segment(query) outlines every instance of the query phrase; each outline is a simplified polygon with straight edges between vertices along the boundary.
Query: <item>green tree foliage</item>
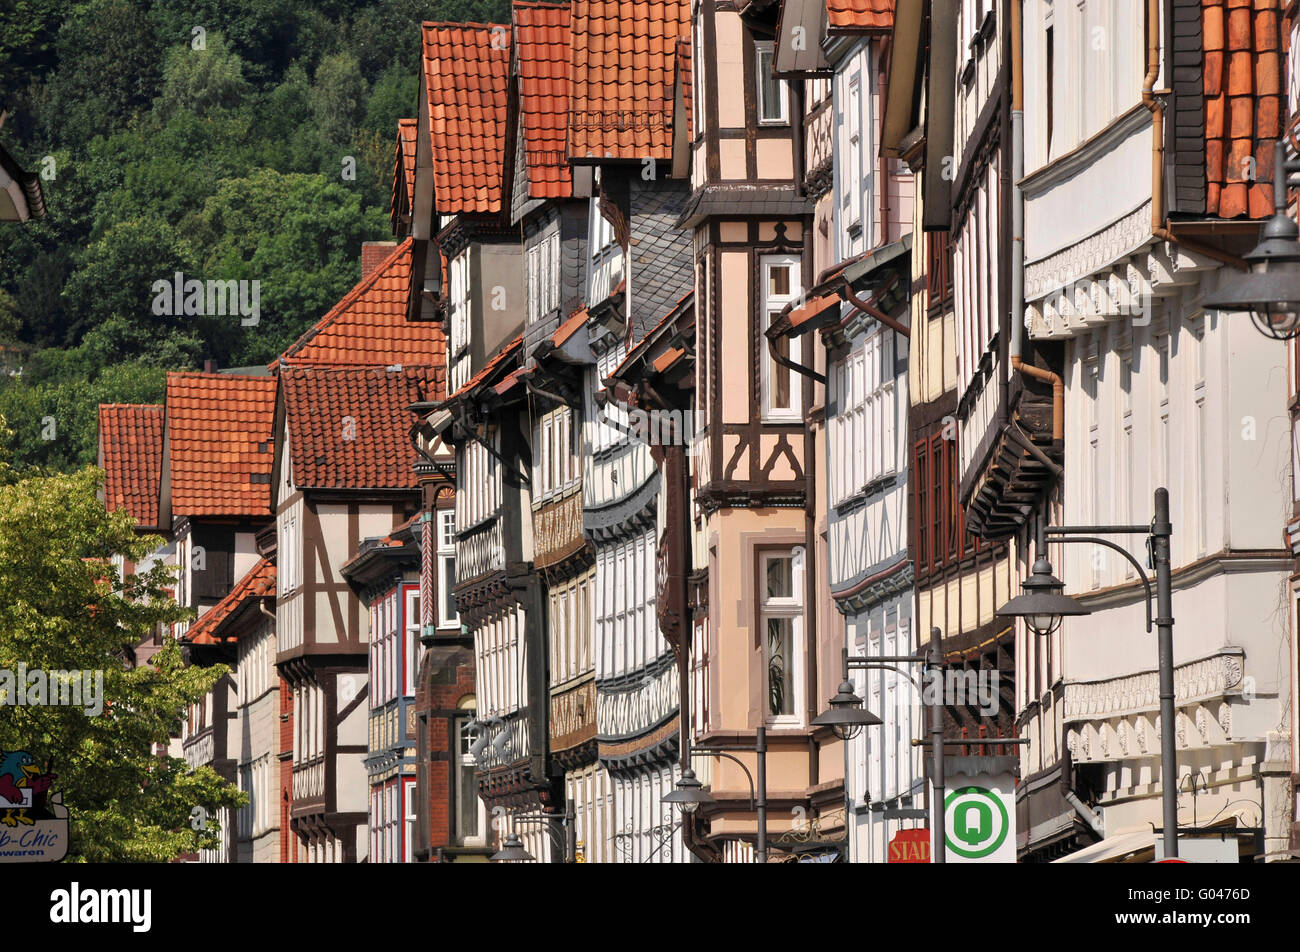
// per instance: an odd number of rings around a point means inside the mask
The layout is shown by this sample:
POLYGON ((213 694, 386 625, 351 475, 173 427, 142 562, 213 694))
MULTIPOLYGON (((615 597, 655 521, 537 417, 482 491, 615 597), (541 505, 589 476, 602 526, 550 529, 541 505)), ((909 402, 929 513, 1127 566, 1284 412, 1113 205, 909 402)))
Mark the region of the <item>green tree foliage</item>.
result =
POLYGON ((326 56, 317 68, 312 94, 312 101, 315 119, 323 137, 327 142, 341 144, 349 141, 362 116, 367 87, 356 58, 349 53, 343 52, 326 56))
POLYGON ((176 47, 168 51, 163 71, 162 91, 155 103, 155 110, 164 121, 181 109, 187 109, 199 116, 207 116, 217 111, 238 108, 251 89, 244 77, 244 64, 240 57, 229 50, 219 33, 207 37, 204 49, 196 50, 191 47, 176 47))
POLYGON ((0 416, 9 421, 7 441, 15 458, 26 465, 67 472, 95 462, 98 448, 98 404, 103 403, 157 403, 163 400, 166 370, 140 362, 117 363, 87 374, 87 348, 72 350, 48 350, 36 353, 24 369, 25 380, 0 382, 0 416))
POLYGON ((86 142, 99 133, 128 122, 135 112, 150 105, 159 88, 161 50, 142 5, 128 0, 94 0, 74 6, 57 33, 58 68, 51 76, 48 101, 41 116, 48 140, 56 145, 86 142))
POLYGON ((206 340, 217 342, 231 365, 248 365, 269 362, 340 299, 360 278, 357 249, 366 237, 383 233, 382 208, 363 209, 360 191, 347 181, 330 181, 324 175, 284 174, 261 168, 245 179, 227 179, 186 227, 203 254, 200 263, 203 274, 221 279, 256 280, 260 283, 260 318, 258 324, 245 326, 240 319, 206 319, 206 340))
POLYGON ((0 407, 13 410, 11 449, 15 466, 77 466, 93 460, 93 439, 51 448, 31 421, 54 412, 70 431, 93 431, 98 380, 115 364, 187 370, 212 357, 225 367, 267 362, 329 309, 358 279, 361 242, 388 239, 396 121, 416 115, 422 20, 509 22, 509 0, 11 0, 0 4, 0 106, 11 113, 0 135, 25 168, 48 173, 42 181, 50 218, 0 230, 0 364, 0 407), (152 283, 178 271, 197 279, 261 281, 261 320, 253 327, 228 319, 165 317, 150 312, 152 283), (6 373, 15 358, 25 371, 20 379, 6 373))
POLYGON ((97 717, 80 707, 43 705, 8 707, 0 721, 0 750, 24 750, 51 764, 70 816, 70 859, 86 861, 168 861, 187 851, 216 846, 218 829, 211 819, 205 832, 193 830, 190 820, 196 806, 214 819, 219 808, 243 806, 246 797, 206 766, 191 771, 183 760, 154 753, 179 727, 188 705, 201 699, 229 669, 184 665, 179 645, 172 640, 144 666, 132 666, 132 649, 160 625, 183 619, 184 613, 164 592, 174 582, 161 564, 122 581, 110 559, 117 553, 140 563, 162 542, 156 537, 136 537, 132 518, 123 512, 109 514, 96 495, 103 473, 90 468, 66 475, 15 478, 6 468, 0 488, 0 668, 102 671, 105 708, 97 717))

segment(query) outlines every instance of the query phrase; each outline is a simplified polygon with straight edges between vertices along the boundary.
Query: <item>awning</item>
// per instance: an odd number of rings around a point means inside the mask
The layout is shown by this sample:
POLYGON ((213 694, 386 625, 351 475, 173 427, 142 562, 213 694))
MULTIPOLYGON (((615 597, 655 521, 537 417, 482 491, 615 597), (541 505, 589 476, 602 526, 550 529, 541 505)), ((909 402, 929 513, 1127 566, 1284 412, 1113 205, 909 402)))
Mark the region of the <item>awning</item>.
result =
POLYGON ((1078 851, 1052 861, 1056 863, 1093 863, 1129 861, 1144 851, 1154 852, 1155 833, 1149 829, 1108 837, 1097 843, 1078 851))
MULTIPOLYGON (((910 254, 913 238, 910 234, 824 271, 819 282, 809 292, 803 304, 788 306, 786 311, 773 320, 765 334, 770 338, 802 334, 828 326, 840 318, 838 305, 846 300, 858 308, 853 292, 860 288, 887 286, 903 266, 910 272, 910 254)), ((872 310, 871 316, 905 333, 891 318, 872 310)))

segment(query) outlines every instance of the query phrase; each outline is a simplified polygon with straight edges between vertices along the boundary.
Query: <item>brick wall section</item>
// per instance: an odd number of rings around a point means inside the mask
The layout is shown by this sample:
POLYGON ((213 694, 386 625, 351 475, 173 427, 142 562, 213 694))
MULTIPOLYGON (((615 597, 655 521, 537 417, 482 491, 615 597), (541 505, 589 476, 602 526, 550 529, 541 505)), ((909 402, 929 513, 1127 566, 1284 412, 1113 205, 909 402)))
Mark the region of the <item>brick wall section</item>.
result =
POLYGON ((459 757, 458 740, 454 731, 454 722, 463 699, 475 692, 473 649, 457 645, 436 645, 427 652, 421 669, 416 698, 417 715, 428 713, 428 747, 417 755, 428 759, 428 789, 420 792, 420 806, 427 814, 431 855, 440 847, 454 845, 454 771, 459 757))
MULTIPOLYGON (((292 800, 292 757, 287 757, 280 761, 280 862, 287 863, 297 862, 297 838, 291 830, 290 819, 292 800)), ((279 707, 281 718, 278 750, 282 754, 291 753, 293 749, 293 696, 287 681, 282 676, 279 683, 279 707)))
POLYGON ((395 251, 398 243, 391 241, 367 241, 362 243, 361 279, 363 280, 367 277, 395 251))

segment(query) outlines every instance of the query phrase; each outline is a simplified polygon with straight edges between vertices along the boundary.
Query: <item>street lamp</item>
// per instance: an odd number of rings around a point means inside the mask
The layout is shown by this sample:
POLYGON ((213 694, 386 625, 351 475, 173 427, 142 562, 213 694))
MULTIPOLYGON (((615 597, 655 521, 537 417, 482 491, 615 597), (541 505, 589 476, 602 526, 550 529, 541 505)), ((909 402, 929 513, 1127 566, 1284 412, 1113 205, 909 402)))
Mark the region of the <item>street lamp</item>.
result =
POLYGON ((1003 615, 1024 618, 1029 628, 1040 636, 1050 635, 1058 629, 1064 616, 1087 615, 1091 612, 1074 599, 1063 594, 1063 583, 1053 575, 1052 567, 1044 544, 1039 550, 1029 578, 1022 583, 1024 594, 1011 599, 998 613, 1003 615))
POLYGON ((536 858, 523 847, 521 838, 517 833, 511 832, 506 837, 502 849, 497 852, 490 857, 490 862, 527 861, 532 861, 536 858))
POLYGON ((839 739, 846 741, 856 738, 864 727, 875 726, 883 723, 879 717, 865 708, 863 699, 856 695, 853 683, 846 678, 841 682, 837 694, 829 700, 829 709, 816 717, 812 722, 814 726, 829 726, 839 739))
POLYGON ((1267 336, 1280 340, 1288 340, 1300 336, 1300 228, 1286 213, 1289 173, 1300 172, 1300 161, 1286 158, 1286 138, 1274 143, 1274 215, 1262 226, 1260 243, 1242 258, 1252 267, 1250 273, 1230 276, 1221 288, 1204 298, 1204 307, 1232 311, 1249 311, 1257 327, 1267 336))
POLYGON ((510 817, 512 829, 505 838, 501 849, 490 857, 490 862, 535 861, 535 857, 524 848, 521 838, 513 829, 514 824, 519 822, 544 824, 553 844, 563 855, 563 863, 576 863, 576 820, 573 802, 566 803, 565 814, 517 814, 510 817))
POLYGON ((676 785, 674 790, 662 797, 663 802, 678 805, 685 814, 694 814, 701 805, 711 805, 716 803, 715 799, 707 792, 690 767, 685 767, 676 785))
POLYGON ((765 726, 759 725, 756 729, 754 745, 735 744, 692 747, 687 743, 684 749, 683 770, 674 790, 662 797, 663 801, 677 806, 686 814, 695 814, 701 805, 714 805, 717 801, 705 790, 689 765, 691 756, 709 756, 731 760, 739 766, 746 776, 750 786, 750 808, 754 810, 756 818, 755 864, 767 863, 767 797, 766 764, 767 747, 765 726), (747 765, 730 752, 750 752, 756 754, 757 784, 747 765))
POLYGON ((1149 526, 1120 525, 1039 527, 1036 558, 1030 577, 1023 584, 1024 594, 1012 599, 994 613, 1001 616, 1024 618, 1029 628, 1039 635, 1048 635, 1058 629, 1063 615, 1087 615, 1089 610, 1062 593, 1063 584, 1053 576, 1047 554, 1047 536, 1061 543, 1084 543, 1105 546, 1119 553, 1133 565, 1145 590, 1146 629, 1149 633, 1154 625, 1158 631, 1158 638, 1163 830, 1166 857, 1178 858, 1177 779, 1172 628, 1172 579, 1170 548, 1171 530, 1168 489, 1160 487, 1154 493, 1154 518, 1149 526), (1142 565, 1128 551, 1097 534, 1135 534, 1148 536, 1148 548, 1156 575, 1155 601, 1157 616, 1152 618, 1151 604, 1153 596, 1151 582, 1142 565))

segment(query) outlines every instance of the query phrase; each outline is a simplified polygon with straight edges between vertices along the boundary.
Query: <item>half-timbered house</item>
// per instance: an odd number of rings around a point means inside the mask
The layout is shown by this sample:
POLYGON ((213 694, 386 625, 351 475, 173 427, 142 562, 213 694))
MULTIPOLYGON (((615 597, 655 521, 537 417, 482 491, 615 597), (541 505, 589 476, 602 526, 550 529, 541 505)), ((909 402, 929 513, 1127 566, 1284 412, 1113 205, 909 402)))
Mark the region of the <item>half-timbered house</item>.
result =
POLYGON ((293 731, 288 823, 296 838, 298 859, 311 862, 349 862, 366 858, 368 793, 364 761, 367 752, 369 620, 341 572, 367 537, 385 537, 419 510, 419 493, 412 465, 410 405, 441 394, 446 348, 439 326, 408 323, 405 312, 415 244, 409 236, 378 262, 370 262, 359 284, 271 365, 280 381, 274 428, 277 556, 277 664, 288 683, 293 731))
POLYGON ((184 640, 191 663, 223 663, 233 669, 191 714, 197 729, 188 732, 183 753, 192 767, 205 762, 238 785, 249 801, 232 816, 224 807, 216 819, 222 828, 220 848, 200 854, 202 859, 226 862, 275 862, 280 860, 281 834, 278 751, 281 679, 275 665, 274 599, 275 595, 275 567, 270 559, 262 557, 222 600, 186 630, 184 640))
MULTIPOLYGON (((943 692, 946 735, 951 738, 1010 737, 1015 730, 1012 706, 1014 627, 993 614, 1013 593, 1010 530, 985 518, 990 511, 1024 521, 1028 504, 1047 491, 1041 480, 1013 486, 1014 503, 997 502, 977 511, 986 496, 971 493, 975 472, 1005 473, 997 464, 1006 442, 1004 430, 1042 440, 1031 405, 1041 408, 1042 381, 1037 375, 1012 383, 1006 352, 1009 229, 1004 212, 1008 200, 1010 95, 1007 11, 993 3, 898 2, 881 124, 883 154, 903 160, 916 174, 913 235, 908 384, 908 542, 915 578, 914 648, 923 655, 938 631, 943 664, 995 692, 991 704, 980 702, 977 691, 943 692), (1008 392, 1019 394, 1016 414, 1004 419, 1008 392)), ((1017 458, 1029 474, 1057 466, 1061 449, 1035 445, 1017 458)), ((1006 748, 989 745, 951 749, 950 754, 1006 755, 1006 748)), ((1012 768, 1015 760, 1000 760, 999 769, 1012 768)), ((1010 443, 1013 453, 1032 438, 1010 443)))
POLYGON ((610 861, 613 851, 613 794, 609 775, 597 758, 597 713, 595 630, 595 551, 583 530, 585 387, 596 362, 586 332, 585 290, 590 200, 577 193, 566 150, 570 109, 571 11, 568 4, 517 2, 514 6, 515 41, 511 98, 518 117, 510 217, 522 227, 526 270, 526 317, 520 358, 524 366, 532 460, 531 493, 534 564, 545 585, 549 705, 549 747, 554 770, 564 775, 564 800, 573 807, 575 850, 585 862, 610 861))
MULTIPOLYGON (((816 284, 767 329, 770 347, 787 349, 798 338, 808 350, 803 375, 813 377, 813 403, 807 418, 808 439, 826 450, 812 490, 819 520, 815 547, 821 617, 843 633, 843 647, 853 656, 904 655, 914 652, 912 564, 908 556, 906 404, 913 174, 899 161, 881 156, 878 148, 887 41, 893 22, 893 3, 806 4, 787 2, 782 7, 776 59, 777 74, 806 79, 804 186, 816 202, 811 249, 816 284), (820 41, 812 51, 800 51, 791 31, 809 17, 820 41), (816 352, 813 330, 818 330, 823 353, 816 352)), ((918 804, 924 792, 919 755, 909 743, 919 732, 920 698, 912 683, 915 673, 893 668, 854 669, 849 675, 869 709, 884 719, 880 728, 862 732, 849 743, 845 789, 851 856, 858 861, 884 861, 887 840, 902 824, 896 811, 918 804)))
POLYGON ((421 651, 420 550, 415 538, 420 517, 418 513, 388 536, 364 539, 356 556, 342 567, 342 573, 366 608, 369 635, 367 753, 364 759, 369 787, 367 821, 369 837, 368 858, 370 862, 407 863, 416 861, 418 800, 416 687, 421 651))
MULTIPOLYGON (((532 563, 530 428, 518 369, 527 301, 523 247, 511 218, 516 194, 508 187, 515 170, 519 117, 511 108, 512 24, 425 24, 420 125, 416 146, 416 229, 427 228, 441 250, 445 272, 433 315, 447 326, 449 397, 441 406, 424 408, 423 439, 443 442, 455 448, 455 609, 475 655, 475 718, 465 721, 459 746, 467 768, 472 761, 492 829, 480 833, 491 849, 513 828, 508 814, 541 812, 558 806, 560 795, 548 766, 546 595, 532 563)), ((518 830, 531 854, 543 862, 552 856, 545 828, 529 823, 518 830)))
MULTIPOLYGON (((842 627, 824 624, 822 553, 818 543, 816 484, 825 460, 823 428, 804 424, 817 399, 813 378, 804 373, 820 358, 805 337, 765 334, 814 282, 814 213, 817 191, 808 190, 808 151, 819 147, 804 136, 805 98, 825 95, 824 84, 787 81, 773 69, 788 50, 780 35, 780 4, 703 2, 692 5, 692 120, 689 155, 691 197, 681 221, 694 237, 696 326, 695 481, 707 559, 706 621, 692 652, 692 721, 695 742, 755 742, 757 726, 767 729, 770 841, 797 822, 829 836, 843 827, 843 750, 828 731, 816 731, 811 722, 841 680, 842 627)), ((706 841, 728 861, 751 859, 757 831, 745 774, 731 763, 698 756, 691 763, 719 804, 701 815, 707 823, 706 841)), ((805 41, 815 47, 821 36, 810 31, 805 41)))
MULTIPOLYGON (((163 427, 162 473, 159 482, 158 524, 175 546, 165 558, 177 569, 175 601, 196 612, 197 621, 175 625, 172 634, 187 642, 188 629, 217 607, 262 558, 256 537, 271 525, 272 422, 277 384, 272 376, 207 372, 167 374, 163 427)), ((226 676, 200 701, 193 704, 183 724, 180 741, 182 754, 191 765, 208 764, 233 783, 238 781, 236 751, 230 736, 238 718, 234 677, 226 676)), ((232 830, 228 810, 208 820, 221 827, 221 848, 202 852, 202 861, 228 862, 233 858, 237 833, 232 830)), ((191 645, 189 658, 197 664, 236 662, 236 648, 221 644, 191 645)))
POLYGON ((677 658, 658 623, 655 599, 655 573, 661 476, 644 433, 638 433, 627 407, 604 384, 630 351, 689 291, 693 280, 690 236, 677 227, 690 193, 685 168, 673 167, 673 127, 678 105, 679 51, 689 33, 689 10, 685 0, 640 0, 629 7, 604 0, 575 0, 572 17, 572 101, 568 124, 568 149, 576 189, 589 197, 586 255, 580 274, 585 313, 585 341, 595 359, 583 382, 583 522, 596 558, 592 604, 597 739, 600 761, 611 778, 612 818, 606 856, 617 862, 675 862, 685 856, 678 816, 662 800, 680 774, 680 671, 677 658))
MULTIPOLYGON (((100 495, 108 511, 126 510, 136 521, 136 531, 140 534, 159 534, 159 496, 162 471, 164 406, 160 404, 101 404, 98 409, 98 435, 97 466, 105 472, 100 495)), ((136 646, 134 664, 143 663, 161 647, 162 626, 136 646)), ((116 555, 113 560, 120 579, 124 579, 141 568, 124 556, 116 555)), ((165 559, 174 552, 174 543, 167 542, 146 561, 165 559)))
MULTIPOLYGON (((382 729, 384 750, 397 746, 404 760, 408 726, 402 718, 408 704, 386 705, 390 698, 406 700, 405 685, 396 681, 415 665, 410 619, 417 610, 418 587, 397 585, 386 595, 379 618, 367 618, 341 571, 357 555, 364 538, 387 535, 417 512, 419 499, 409 457, 407 408, 425 397, 426 367, 281 367, 281 397, 277 405, 276 501, 278 532, 277 662, 293 689, 298 734, 295 739, 292 825, 309 862, 349 862, 365 858, 368 796, 365 767, 368 731, 382 729), (378 713, 373 717, 367 707, 367 678, 378 713)), ((391 820, 395 801, 408 802, 408 790, 389 793, 383 816, 391 820)), ((389 830, 391 847, 401 838, 389 830)))
MULTIPOLYGON (((1205 307, 1203 299, 1238 268, 1273 208, 1274 142, 1281 137, 1285 33, 1280 2, 1099 2, 1025 4, 1023 24, 1012 21, 1024 128, 1013 140, 1014 218, 1023 224, 1023 256, 1010 256, 1013 330, 1010 352, 1060 354, 1055 425, 1070 468, 1052 508, 1050 525, 1149 524, 1157 487, 1168 488, 1172 526, 1175 725, 1160 727, 1156 642, 1146 629, 1143 589, 1129 563, 1095 544, 1052 547, 1050 557, 1066 587, 1092 614, 1068 620, 1048 639, 1025 632, 1017 643, 1019 727, 1028 739, 1020 788, 1021 858, 1039 860, 1070 852, 1069 861, 1154 855, 1152 826, 1161 826, 1161 730, 1176 731, 1180 826, 1228 816, 1230 825, 1263 829, 1270 858, 1287 856, 1286 712, 1290 678, 1276 650, 1288 615, 1277 597, 1294 565, 1277 532, 1278 514, 1287 510, 1285 417, 1287 356, 1284 345, 1259 333, 1247 316, 1205 307)), ((971 485, 971 506, 998 480, 1008 501, 1024 465, 992 460, 971 485)), ((1047 431, 1046 390, 1040 415, 1019 408, 1026 434, 1047 431)), ((1141 536, 1114 536, 1107 539, 1141 555, 1141 536)), ((1252 833, 1238 839, 1243 856, 1259 853, 1252 833)), ((1016 575, 1027 575, 1032 554, 1026 545, 1016 575)), ((1009 411, 1020 383, 1012 377, 1009 411)))

